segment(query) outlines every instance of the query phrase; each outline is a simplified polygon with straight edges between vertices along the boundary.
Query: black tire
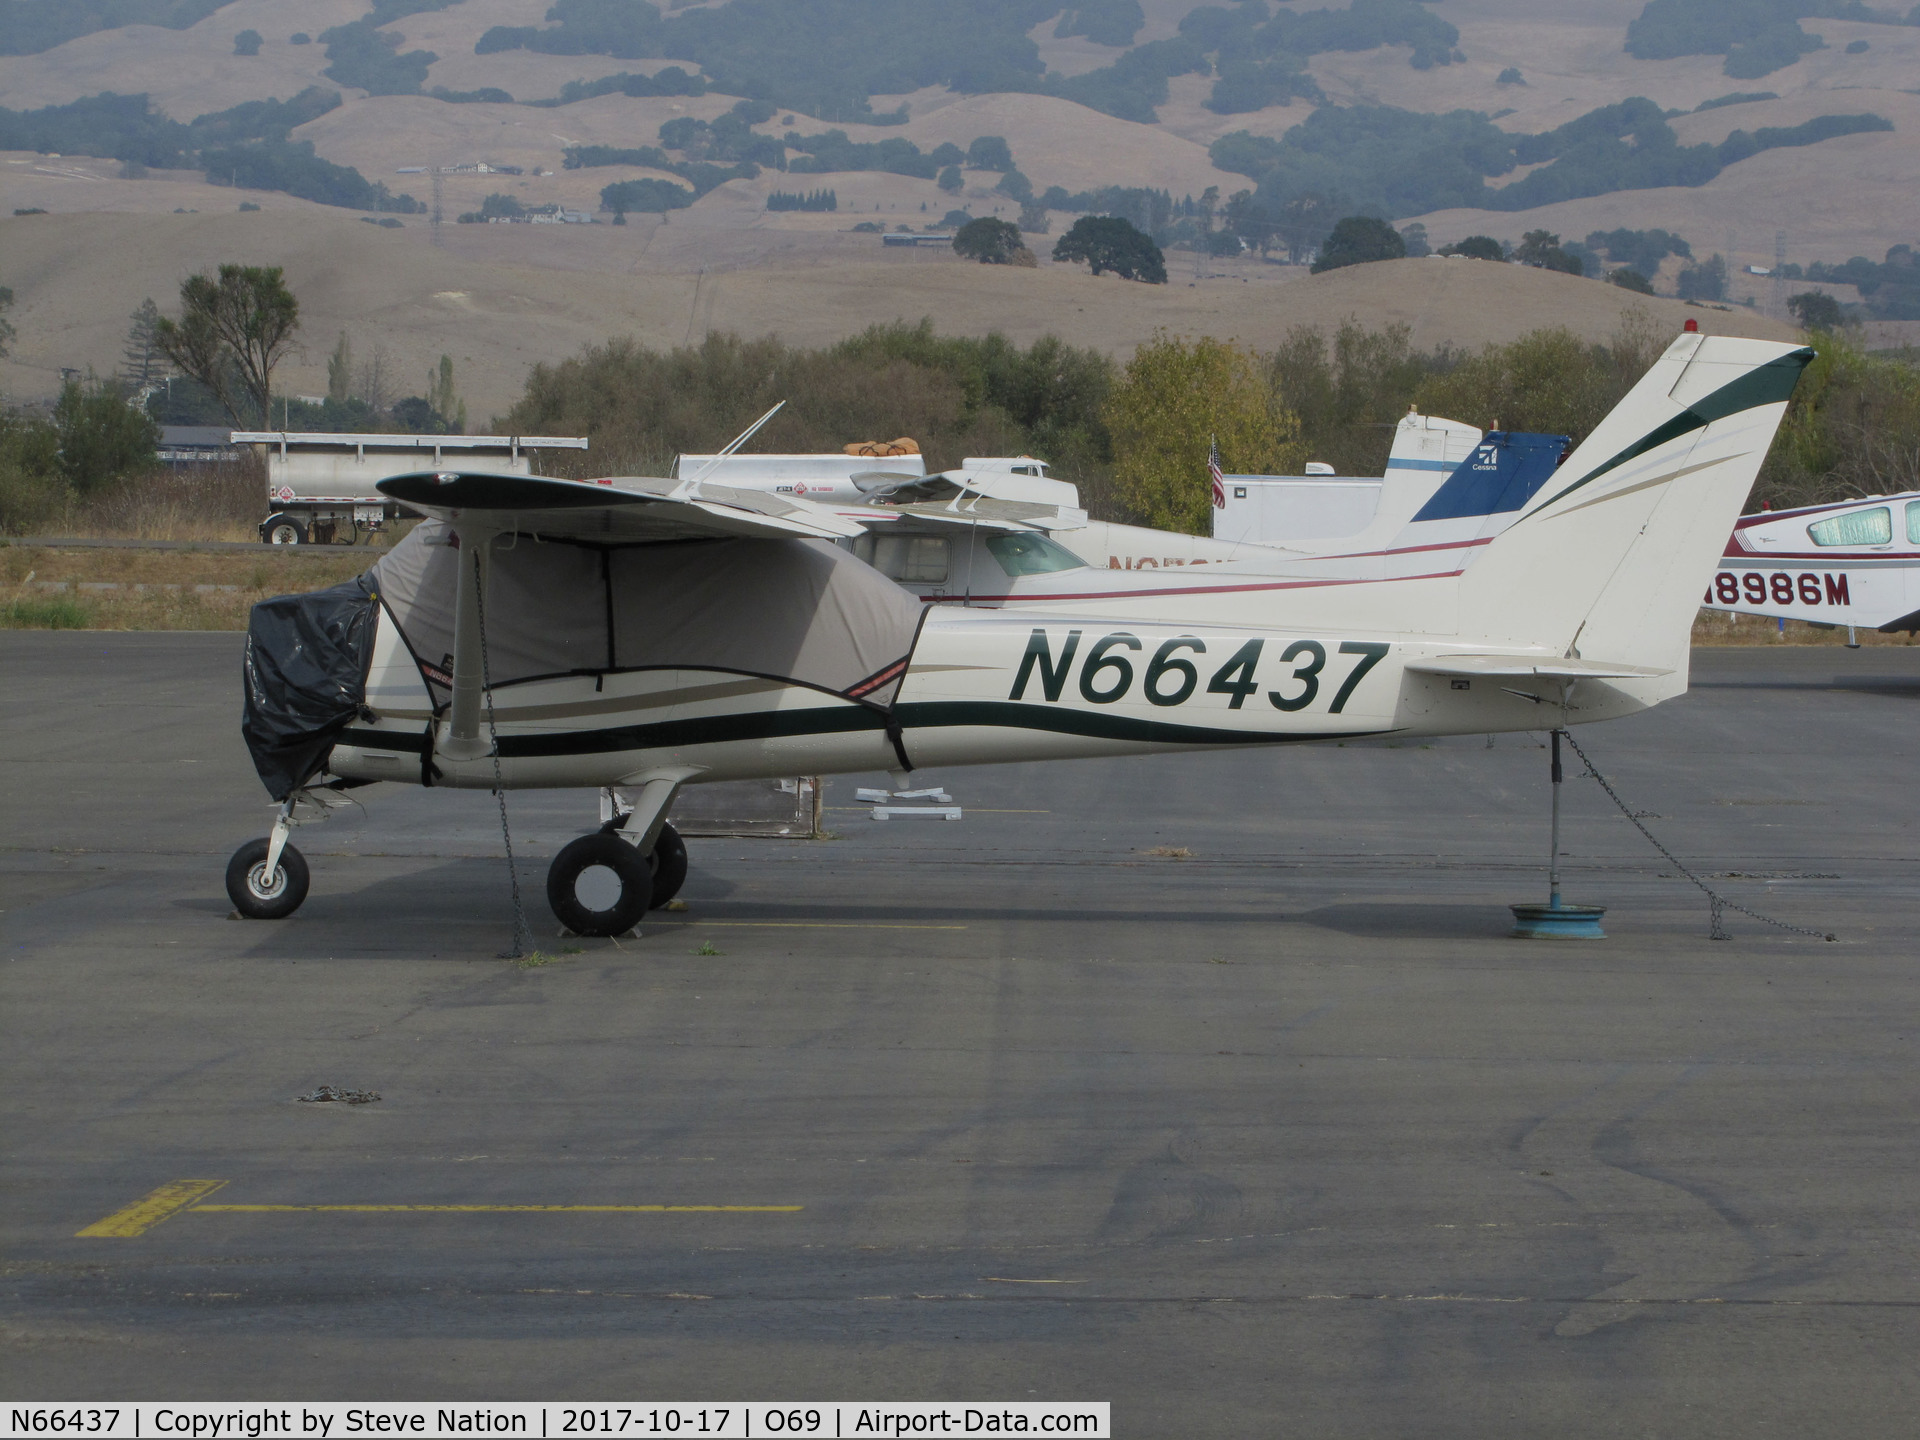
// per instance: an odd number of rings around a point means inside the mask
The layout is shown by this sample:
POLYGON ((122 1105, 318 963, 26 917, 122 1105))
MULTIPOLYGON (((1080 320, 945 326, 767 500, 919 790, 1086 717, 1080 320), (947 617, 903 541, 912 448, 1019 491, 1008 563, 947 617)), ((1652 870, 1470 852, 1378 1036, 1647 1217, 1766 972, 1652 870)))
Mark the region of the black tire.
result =
POLYGON ((261 527, 262 542, 271 545, 297 545, 309 543, 309 534, 306 526, 296 515, 277 513, 268 517, 261 527))
POLYGON ((649 858, 652 870, 651 908, 660 908, 676 897, 686 878, 688 869, 688 853, 683 839, 669 822, 662 825, 653 853, 649 858))
POLYGON ((308 894, 310 879, 309 869, 301 853, 290 844, 283 846, 278 867, 270 880, 263 874, 270 840, 259 838, 240 847, 230 859, 225 876, 226 890, 237 912, 246 919, 277 919, 286 917, 298 909, 308 894))
POLYGON ((613 835, 598 833, 573 840, 554 858, 546 881, 550 907, 563 925, 577 934, 591 936, 618 936, 633 928, 651 906, 652 884, 649 862, 628 842, 613 835), (578 882, 583 874, 598 867, 612 872, 619 882, 618 896, 606 908, 594 909, 578 895, 578 882))

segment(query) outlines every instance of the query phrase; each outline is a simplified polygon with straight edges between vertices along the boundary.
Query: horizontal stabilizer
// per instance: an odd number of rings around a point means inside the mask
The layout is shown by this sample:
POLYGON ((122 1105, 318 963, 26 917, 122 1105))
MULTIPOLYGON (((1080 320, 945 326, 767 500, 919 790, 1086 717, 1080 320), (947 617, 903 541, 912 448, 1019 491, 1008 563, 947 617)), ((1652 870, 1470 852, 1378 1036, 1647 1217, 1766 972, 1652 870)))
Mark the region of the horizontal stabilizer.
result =
POLYGON ((1575 680, 1638 679, 1654 678, 1672 673, 1668 670, 1571 658, 1545 657, 1536 658, 1510 654, 1457 654, 1410 661, 1406 667, 1409 671, 1442 676, 1466 678, 1522 677, 1575 680))
POLYGON ((699 482, 643 478, 585 481, 495 473, 441 471, 394 476, 376 483, 381 492, 421 512, 456 523, 463 514, 491 529, 614 543, 700 538, 853 538, 865 533, 862 527, 810 502, 793 497, 699 482))

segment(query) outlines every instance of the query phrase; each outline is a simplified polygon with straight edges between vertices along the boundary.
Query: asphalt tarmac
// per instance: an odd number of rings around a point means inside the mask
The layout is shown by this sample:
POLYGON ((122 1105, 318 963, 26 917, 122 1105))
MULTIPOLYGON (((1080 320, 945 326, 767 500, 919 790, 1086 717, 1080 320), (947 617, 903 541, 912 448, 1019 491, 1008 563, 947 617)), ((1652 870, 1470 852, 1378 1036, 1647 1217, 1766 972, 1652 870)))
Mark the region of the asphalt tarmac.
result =
POLYGON ((872 822, 842 778, 826 794, 831 841, 694 840, 688 906, 622 943, 557 939, 543 896, 544 858, 592 821, 591 795, 509 796, 524 893, 550 964, 508 963, 508 880, 491 796, 372 787, 357 811, 297 834, 315 877, 306 907, 283 923, 229 920, 222 867, 270 818, 238 734, 238 635, 0 633, 1 1178, 0 1388, 9 1399, 1109 1399, 1118 1436, 1910 1436, 1920 1405, 1916 758, 1920 649, 1697 651, 1693 693, 1650 714, 1576 732, 1646 825, 1732 899, 1837 942, 1729 917, 1730 941, 1708 939, 1708 905, 1568 761, 1566 896, 1609 906, 1601 943, 1510 940, 1506 905, 1543 897, 1548 791, 1542 735, 942 771, 965 820, 872 822), (216 1180, 118 1224, 134 1234, 80 1236, 164 1185, 216 1180), (379 1092, 364 1106, 296 1101, 319 1084, 379 1092))

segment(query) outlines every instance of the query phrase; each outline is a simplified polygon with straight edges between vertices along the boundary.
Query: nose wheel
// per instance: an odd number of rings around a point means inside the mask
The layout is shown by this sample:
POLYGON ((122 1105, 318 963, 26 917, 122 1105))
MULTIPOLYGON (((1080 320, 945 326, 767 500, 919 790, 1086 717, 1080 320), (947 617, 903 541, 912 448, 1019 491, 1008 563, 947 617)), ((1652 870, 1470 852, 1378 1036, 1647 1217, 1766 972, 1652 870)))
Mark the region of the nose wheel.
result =
POLYGON ((225 878, 227 892, 238 914, 247 919, 279 919, 291 914, 302 904, 309 890, 310 872, 302 854, 290 844, 281 843, 275 856, 273 837, 264 837, 244 844, 230 859, 225 878))

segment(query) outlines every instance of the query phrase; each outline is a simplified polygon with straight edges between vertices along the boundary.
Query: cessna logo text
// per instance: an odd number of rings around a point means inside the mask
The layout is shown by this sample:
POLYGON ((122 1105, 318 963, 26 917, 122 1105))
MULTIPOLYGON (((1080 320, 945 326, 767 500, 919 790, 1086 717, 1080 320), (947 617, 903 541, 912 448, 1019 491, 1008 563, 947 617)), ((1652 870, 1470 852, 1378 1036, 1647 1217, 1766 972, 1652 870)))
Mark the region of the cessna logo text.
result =
POLYGON ((1226 709, 1239 710, 1250 696, 1265 687, 1268 703, 1284 713, 1304 710, 1326 695, 1328 714, 1341 713, 1364 675, 1390 650, 1386 643, 1344 641, 1334 647, 1315 639, 1296 639, 1279 648, 1277 660, 1261 668, 1265 639, 1208 641, 1186 634, 1161 641, 1148 655, 1146 641, 1127 631, 1109 633, 1083 646, 1085 631, 1069 630, 1057 649, 1047 628, 1033 629, 1008 698, 1024 700, 1031 684, 1047 702, 1060 702, 1073 678, 1079 698, 1094 705, 1115 704, 1136 691, 1156 707, 1182 706, 1197 695, 1226 697, 1226 709))

